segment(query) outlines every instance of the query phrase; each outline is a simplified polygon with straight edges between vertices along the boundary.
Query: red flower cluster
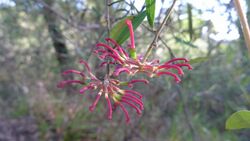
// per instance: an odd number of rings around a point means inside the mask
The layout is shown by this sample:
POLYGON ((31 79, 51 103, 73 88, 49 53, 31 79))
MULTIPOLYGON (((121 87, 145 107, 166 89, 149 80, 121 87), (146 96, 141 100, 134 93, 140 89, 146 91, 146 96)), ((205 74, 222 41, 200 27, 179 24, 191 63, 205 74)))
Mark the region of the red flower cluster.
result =
MULTIPOLYGON (((102 66, 106 64, 112 64, 116 66, 116 68, 113 73, 113 77, 119 76, 123 71, 130 75, 134 75, 140 72, 146 73, 150 77, 165 75, 168 75, 174 78, 177 83, 181 81, 179 76, 184 75, 182 67, 186 67, 191 70, 192 68, 188 62, 188 60, 184 58, 175 58, 164 63, 160 65, 158 60, 148 61, 150 62, 144 61, 140 58, 137 57, 135 49, 134 38, 134 34, 132 24, 130 20, 126 20, 126 23, 129 29, 130 33, 130 44, 128 49, 129 53, 128 53, 114 40, 110 38, 106 38, 107 44, 101 43, 96 44, 97 49, 94 51, 100 59, 112 58, 112 61, 105 61, 100 65, 102 66), (177 74, 171 71, 176 69, 177 74), (110 44, 111 46, 107 45, 110 44)), ((88 90, 97 92, 96 99, 89 108, 90 112, 94 110, 101 96, 104 95, 108 106, 108 119, 112 119, 113 108, 116 108, 118 105, 121 109, 125 114, 127 123, 130 121, 129 115, 124 105, 125 104, 135 109, 139 116, 142 112, 143 108, 142 95, 138 92, 133 90, 127 89, 125 90, 120 88, 120 86, 127 86, 131 88, 134 83, 142 82, 148 84, 148 80, 142 79, 137 79, 126 82, 119 81, 118 79, 111 78, 107 76, 102 80, 98 79, 92 72, 89 66, 85 61, 81 60, 80 63, 84 65, 87 71, 87 75, 83 72, 75 70, 68 70, 62 73, 65 75, 72 73, 77 74, 81 76, 82 80, 69 80, 61 81, 58 85, 59 88, 63 88, 66 84, 81 84, 82 88, 78 91, 82 94, 88 90)))
POLYGON ((98 90, 97 95, 95 100, 89 108, 90 112, 94 110, 101 96, 104 95, 108 105, 108 119, 112 119, 112 102, 110 101, 110 97, 114 102, 114 107, 120 106, 126 116, 126 121, 129 122, 130 120, 128 113, 123 104, 126 104, 130 106, 136 110, 139 116, 142 112, 143 108, 142 96, 139 92, 132 90, 124 90, 118 87, 122 85, 128 85, 126 86, 132 87, 134 83, 141 82, 142 82, 146 84, 150 83, 147 80, 141 79, 132 80, 128 82, 120 82, 120 81, 116 79, 107 78, 106 77, 104 81, 100 80, 91 72, 90 68, 86 62, 82 60, 80 60, 80 64, 84 65, 88 73, 88 75, 87 75, 83 72, 75 70, 68 70, 64 72, 63 71, 63 75, 68 75, 66 74, 72 73, 80 75, 82 78, 82 80, 68 80, 62 81, 58 83, 57 87, 62 88, 66 85, 75 83, 83 85, 83 87, 78 91, 82 94, 89 90, 93 91, 98 90), (91 80, 87 84, 87 79, 91 80))
MULTIPOLYGON (((134 75, 139 72, 141 72, 145 73, 150 77, 165 75, 168 75, 173 77, 177 83, 181 81, 182 80, 178 77, 184 75, 183 71, 181 67, 187 67, 190 71, 192 68, 190 64, 188 64, 188 60, 184 58, 175 58, 166 62, 165 63, 161 65, 159 64, 159 60, 155 60, 147 62, 147 61, 144 62, 141 58, 137 57, 135 49, 134 38, 134 36, 132 24, 130 20, 126 20, 126 24, 128 25, 130 33, 130 38, 131 44, 129 45, 129 49, 130 57, 124 50, 115 40, 106 37, 106 41, 114 46, 114 48, 108 45, 103 43, 99 43, 96 45, 98 49, 94 52, 100 57, 98 58, 103 59, 107 57, 111 57, 113 60, 112 64, 117 63, 115 64, 119 64, 113 74, 114 76, 118 76, 120 73, 125 72, 130 75, 134 75), (170 71, 173 69, 177 70, 178 74, 178 75, 170 71)), ((103 62, 103 64, 107 64, 107 62, 103 62)))

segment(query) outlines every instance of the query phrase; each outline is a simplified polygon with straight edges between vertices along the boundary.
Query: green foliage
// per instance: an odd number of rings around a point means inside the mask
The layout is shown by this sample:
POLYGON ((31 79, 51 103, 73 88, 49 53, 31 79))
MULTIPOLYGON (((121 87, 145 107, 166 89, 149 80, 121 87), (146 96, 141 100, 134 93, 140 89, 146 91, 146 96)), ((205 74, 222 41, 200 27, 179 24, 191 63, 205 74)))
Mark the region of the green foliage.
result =
POLYGON ((250 111, 246 110, 242 110, 234 113, 227 119, 226 124, 226 129, 235 129, 250 128, 250 111))
POLYGON ((134 30, 141 24, 144 19, 146 15, 146 11, 144 11, 138 14, 139 15, 131 16, 127 17, 119 21, 112 29, 110 35, 110 37, 117 41, 117 43, 121 45, 124 42, 129 38, 129 31, 127 26, 125 22, 126 19, 128 19, 132 20, 133 28, 134 30))
POLYGON ((199 57, 191 59, 190 58, 190 62, 188 62, 192 65, 193 64, 201 63, 206 61, 210 58, 206 57, 199 57))
POLYGON ((188 13, 188 27, 190 28, 188 28, 190 40, 192 40, 193 36, 193 21, 192 16, 193 18, 192 13, 192 8, 191 4, 188 3, 187 5, 188 13))
POLYGON ((175 37, 176 42, 193 48, 199 48, 191 42, 190 42, 178 37, 175 37))
POLYGON ((153 0, 145 0, 146 5, 146 9, 147 19, 150 26, 153 27, 154 25, 155 11, 155 2, 157 1, 153 0))

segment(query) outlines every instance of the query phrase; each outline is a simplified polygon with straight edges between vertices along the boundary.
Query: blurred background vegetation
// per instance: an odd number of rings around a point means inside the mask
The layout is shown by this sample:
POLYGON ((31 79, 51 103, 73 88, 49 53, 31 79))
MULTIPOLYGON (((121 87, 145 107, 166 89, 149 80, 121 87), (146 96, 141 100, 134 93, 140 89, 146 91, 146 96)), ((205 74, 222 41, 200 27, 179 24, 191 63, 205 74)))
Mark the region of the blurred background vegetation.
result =
MULTIPOLYGON (((97 73, 102 71, 98 66, 98 61, 92 53, 93 48, 106 31, 105 10, 105 1, 95 0, 0 0, 0 130, 0 140, 7 141, 24 140, 69 141, 196 141, 249 141, 250 135, 249 130, 231 131, 225 131, 225 122, 228 116, 239 109, 250 109, 250 73, 248 56, 237 16, 234 9, 233 2, 229 0, 214 0, 206 2, 179 0, 161 35, 158 48, 153 51, 152 57, 159 58, 163 63, 173 55, 177 57, 185 57, 190 59, 194 69, 190 71, 185 71, 185 75, 181 84, 177 85, 168 77, 153 79, 147 87, 137 84, 135 89, 141 92, 144 96, 145 109, 141 117, 137 117, 135 111, 130 111, 132 118, 131 124, 126 125, 122 111, 115 111, 113 121, 107 121, 105 113, 105 100, 99 103, 96 110, 92 113, 88 111, 88 107, 93 101, 92 95, 79 95, 76 88, 59 89, 55 86, 60 80, 68 78, 61 78, 60 72, 68 68, 83 69, 77 62, 82 58, 88 61, 92 68, 97 73)), ((137 5, 138 1, 121 0, 111 6, 110 11, 112 26, 123 17, 134 14, 141 10, 137 5)), ((154 36, 146 20, 135 32, 136 44, 138 52, 144 53, 151 42, 154 36)), ((172 1, 158 0, 155 26, 158 27, 172 1)), ((250 1, 242 0, 246 12, 250 20, 250 1)))

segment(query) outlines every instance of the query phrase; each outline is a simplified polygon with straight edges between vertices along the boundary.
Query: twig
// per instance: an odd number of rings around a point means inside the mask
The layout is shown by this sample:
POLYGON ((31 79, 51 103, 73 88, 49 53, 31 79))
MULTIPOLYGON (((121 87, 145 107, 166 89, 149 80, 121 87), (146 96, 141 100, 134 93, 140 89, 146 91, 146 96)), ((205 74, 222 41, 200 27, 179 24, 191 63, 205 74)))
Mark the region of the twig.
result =
POLYGON ((147 51, 143 59, 143 62, 145 62, 150 54, 152 50, 156 45, 157 47, 157 43, 161 32, 162 32, 163 28, 166 23, 166 22, 168 19, 173 10, 175 4, 177 0, 174 0, 171 6, 167 12, 165 17, 163 21, 160 26, 156 32, 156 34, 152 42, 147 50, 147 51))
POLYGON ((107 30, 107 34, 109 38, 110 34, 110 13, 109 4, 109 0, 106 0, 106 7, 105 5, 106 13, 105 14, 106 18, 107 30))
MULTIPOLYGON (((107 31, 107 34, 109 38, 110 36, 110 9, 109 8, 110 0, 106 0, 105 2, 106 2, 105 6, 106 5, 105 7, 106 11, 105 16, 106 14, 107 31)), ((110 64, 109 66, 110 59, 108 59, 108 62, 106 68, 106 77, 109 78, 110 70, 110 64)))
POLYGON ((150 28, 144 24, 141 25, 149 31, 155 34, 156 32, 156 31, 150 28))
POLYGON ((124 0, 117 0, 117 1, 109 3, 108 6, 111 6, 117 3, 119 3, 123 1, 124 0))
MULTIPOLYGON (((175 56, 172 50, 163 39, 159 36, 159 39, 168 50, 171 58, 173 58, 171 59, 175 58, 175 56)), ((142 24, 144 28, 145 28, 149 31, 153 33, 155 33, 157 32, 153 30, 146 26, 147 25, 142 24)))
POLYGON ((246 16, 243 11, 241 4, 239 0, 234 0, 235 7, 238 13, 241 25, 242 30, 244 35, 246 45, 248 49, 248 50, 250 54, 250 36, 249 25, 248 25, 246 16))
POLYGON ((168 50, 170 55, 171 59, 175 58, 175 56, 172 50, 167 44, 160 36, 159 39, 168 50))

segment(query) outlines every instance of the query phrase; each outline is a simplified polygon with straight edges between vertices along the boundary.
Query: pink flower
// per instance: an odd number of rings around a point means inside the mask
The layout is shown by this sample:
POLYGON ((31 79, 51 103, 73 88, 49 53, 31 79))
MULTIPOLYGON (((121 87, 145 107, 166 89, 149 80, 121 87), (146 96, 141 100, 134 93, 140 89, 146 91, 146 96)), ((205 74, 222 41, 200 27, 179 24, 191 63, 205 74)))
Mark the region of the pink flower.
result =
MULTIPOLYGON (((171 76, 178 83, 181 81, 180 76, 184 75, 183 67, 187 67, 190 71, 192 68, 187 59, 183 58, 175 58, 168 61, 162 64, 160 64, 159 60, 144 61, 142 56, 137 57, 135 45, 133 28, 132 23, 128 18, 125 22, 128 27, 130 35, 130 43, 128 47, 128 53, 114 40, 110 38, 105 39, 107 43, 100 43, 96 44, 96 49, 94 52, 101 60, 105 61, 101 63, 101 67, 108 64, 115 65, 115 69, 112 75, 117 76, 124 72, 132 76, 138 73, 146 73, 150 77, 158 77, 164 75, 171 76), (107 58, 109 58, 107 62, 107 58)), ((148 80, 144 79, 135 79, 127 82, 119 81, 118 79, 110 78, 107 73, 103 81, 98 79, 92 72, 89 66, 85 61, 81 60, 80 63, 84 65, 86 69, 87 73, 81 71, 75 70, 68 70, 62 73, 65 75, 71 73, 79 75, 82 78, 79 80, 69 80, 61 81, 57 86, 62 89, 65 85, 72 84, 79 84, 82 86, 79 91, 79 93, 83 94, 87 91, 92 91, 96 92, 96 97, 94 101, 89 108, 90 111, 94 111, 102 95, 104 95, 107 103, 107 113, 108 119, 112 120, 113 109, 119 106, 124 113, 126 118, 126 121, 129 122, 130 118, 127 110, 124 105, 126 105, 130 107, 136 111, 140 116, 144 107, 142 100, 142 96, 139 92, 132 90, 119 88, 122 86, 126 86, 132 88, 135 83, 140 83, 149 84, 148 80)))
MULTIPOLYGON (((106 38, 105 40, 106 40, 108 44, 102 43, 98 43, 96 46, 97 48, 95 52, 99 57, 101 59, 105 59, 103 58, 109 57, 113 59, 112 64, 116 64, 116 68, 113 74, 115 76, 117 76, 124 72, 128 74, 129 75, 134 75, 139 72, 145 73, 150 77, 152 77, 166 75, 173 77, 176 82, 178 83, 181 81, 180 76, 184 75, 184 73, 182 69, 182 67, 187 67, 190 71, 192 68, 190 64, 189 64, 187 59, 183 58, 175 58, 168 61, 162 64, 159 63, 159 60, 148 61, 143 61, 140 57, 138 58, 136 54, 135 47, 134 38, 134 34, 132 24, 130 20, 125 21, 128 27, 130 33, 130 37, 129 54, 114 40, 110 38, 106 38), (111 46, 107 45, 110 44, 111 46), (177 71, 177 73, 174 72, 177 71)), ((107 62, 105 62, 101 64, 107 64, 107 62)))
POLYGON ((95 99, 91 106, 89 108, 90 111, 94 111, 95 108, 99 101, 101 96, 104 95, 108 106, 108 119, 112 120, 113 108, 111 107, 115 107, 120 106, 122 111, 124 112, 126 117, 126 121, 129 122, 130 118, 128 112, 125 107, 125 105, 129 106, 134 109, 135 109, 139 116, 142 112, 143 108, 144 108, 142 100, 142 95, 136 91, 132 90, 124 90, 118 87, 121 86, 127 86, 132 87, 134 83, 142 82, 143 83, 148 84, 148 81, 143 79, 132 80, 128 82, 121 82, 117 79, 105 78, 104 81, 100 80, 91 72, 90 68, 86 62, 82 60, 79 63, 84 65, 87 71, 87 75, 83 72, 75 70, 68 70, 64 72, 63 71, 63 75, 68 75, 66 74, 73 73, 82 76, 82 80, 68 80, 59 82, 57 86, 62 89, 65 85, 72 84, 78 84, 82 85, 82 87, 79 91, 79 93, 83 94, 87 91, 97 91, 97 94, 95 99), (85 81, 89 78, 90 82, 85 81))

